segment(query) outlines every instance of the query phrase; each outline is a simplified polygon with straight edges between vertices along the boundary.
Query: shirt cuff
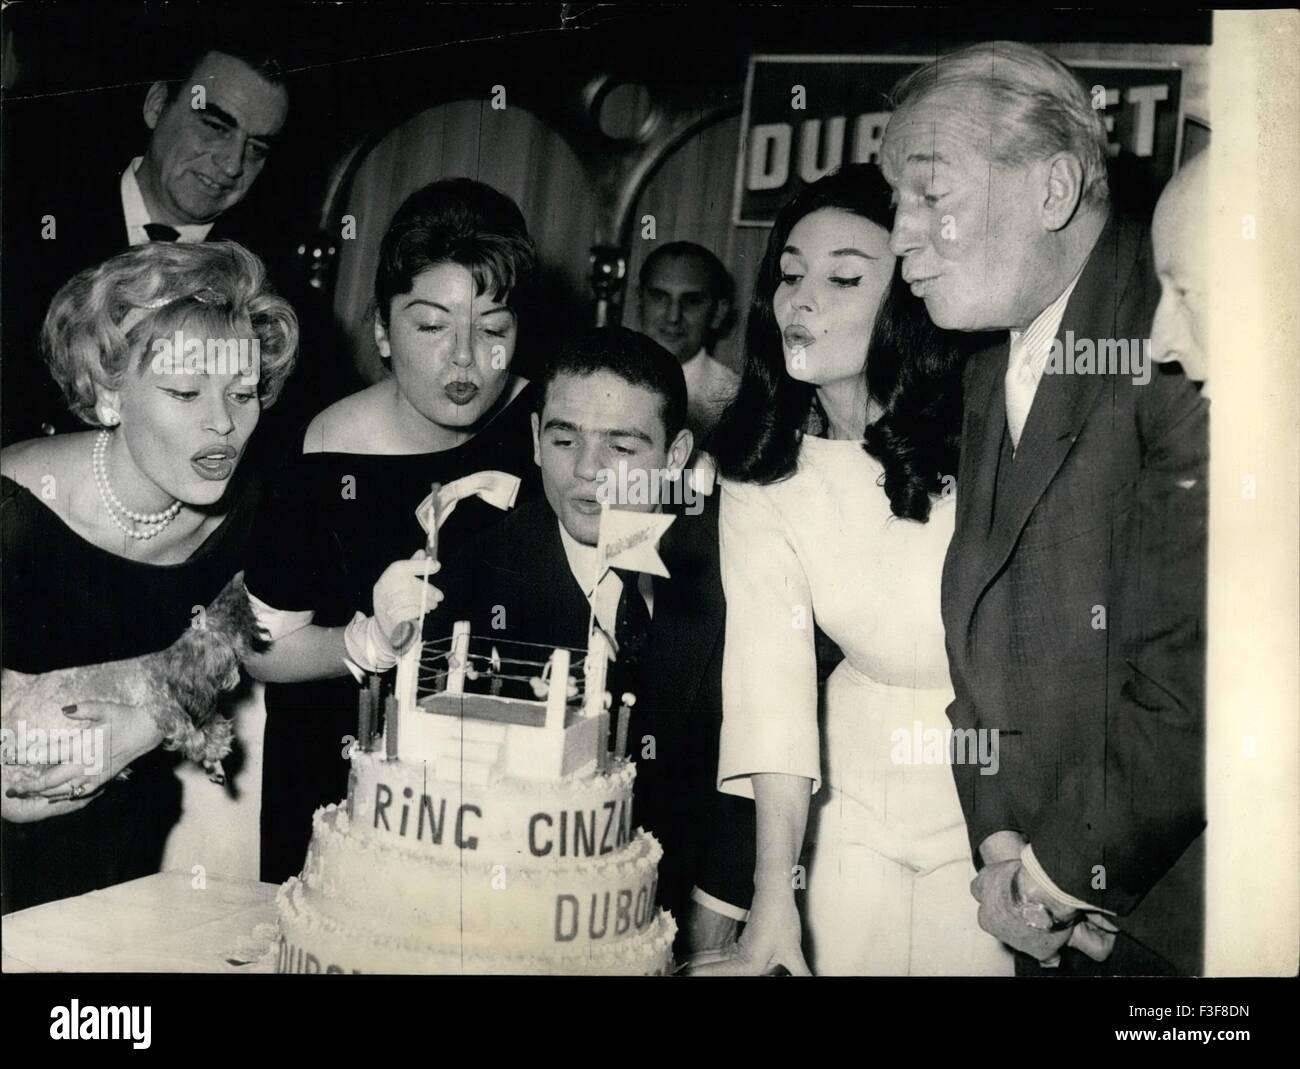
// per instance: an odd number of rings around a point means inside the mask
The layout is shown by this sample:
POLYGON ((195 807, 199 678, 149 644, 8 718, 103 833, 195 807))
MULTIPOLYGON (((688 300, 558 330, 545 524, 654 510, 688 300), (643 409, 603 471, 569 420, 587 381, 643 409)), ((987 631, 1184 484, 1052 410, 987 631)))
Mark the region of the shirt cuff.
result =
POLYGON ((358 611, 344 630, 344 641, 346 652, 344 663, 361 684, 364 677, 357 672, 382 673, 395 666, 398 659, 375 617, 367 617, 358 611))
POLYGON ((1069 910, 1078 910, 1086 912, 1106 914, 1112 916, 1116 915, 1114 911, 1095 906, 1074 897, 1061 890, 1046 873, 1036 858, 1031 845, 1026 845, 1022 850, 1020 857, 1024 869, 1046 892, 1054 900, 1054 904, 1060 904, 1062 912, 1069 910))
POLYGON ((711 895, 697 887, 693 887, 691 894, 692 901, 710 910, 723 916, 743 923, 748 920, 749 911, 725 902, 711 895))

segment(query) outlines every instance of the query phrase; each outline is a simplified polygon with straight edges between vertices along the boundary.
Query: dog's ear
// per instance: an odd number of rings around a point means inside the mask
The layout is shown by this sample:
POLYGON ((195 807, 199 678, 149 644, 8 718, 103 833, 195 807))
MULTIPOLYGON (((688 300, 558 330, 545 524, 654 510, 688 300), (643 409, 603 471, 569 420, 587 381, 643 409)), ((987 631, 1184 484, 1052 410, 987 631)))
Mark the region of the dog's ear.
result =
POLYGON ((207 625, 215 630, 234 646, 238 655, 242 659, 251 653, 263 653, 271 646, 270 637, 260 625, 253 611, 243 580, 243 572, 238 572, 207 609, 207 625))
POLYGON ((252 602, 248 600, 248 590, 243 583, 243 572, 239 572, 226 586, 226 590, 230 595, 230 614, 231 630, 239 646, 240 659, 251 653, 265 653, 270 647, 270 636, 257 620, 257 616, 252 610, 252 602))

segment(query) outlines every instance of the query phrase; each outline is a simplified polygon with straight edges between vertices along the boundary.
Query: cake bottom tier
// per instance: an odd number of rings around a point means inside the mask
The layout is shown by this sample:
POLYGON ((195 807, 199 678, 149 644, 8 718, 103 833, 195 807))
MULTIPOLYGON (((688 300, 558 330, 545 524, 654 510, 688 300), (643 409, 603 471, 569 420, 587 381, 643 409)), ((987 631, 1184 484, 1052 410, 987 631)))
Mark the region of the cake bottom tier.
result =
POLYGON ((609 945, 585 944, 566 954, 559 947, 545 955, 511 952, 507 946, 467 952, 458 946, 435 946, 371 929, 371 925, 347 925, 316 908, 304 884, 296 877, 282 886, 276 900, 281 931, 276 956, 277 973, 489 974, 510 975, 665 975, 672 967, 671 949, 677 926, 671 915, 661 910, 642 932, 609 945))

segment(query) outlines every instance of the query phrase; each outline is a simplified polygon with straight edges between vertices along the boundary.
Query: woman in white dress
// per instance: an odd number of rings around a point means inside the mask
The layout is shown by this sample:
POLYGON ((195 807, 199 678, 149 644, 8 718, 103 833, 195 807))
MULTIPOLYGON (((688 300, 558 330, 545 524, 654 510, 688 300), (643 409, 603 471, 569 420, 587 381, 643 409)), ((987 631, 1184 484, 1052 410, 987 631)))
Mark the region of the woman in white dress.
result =
POLYGON ((953 525, 960 414, 961 338, 938 331, 901 277, 889 243, 891 192, 875 166, 854 165, 810 185, 779 213, 760 270, 747 334, 747 362, 739 394, 714 442, 723 476, 720 533, 727 611, 719 789, 756 798, 758 831, 755 899, 734 964, 759 973, 783 965, 792 972, 877 975, 1012 974, 1011 956, 977 925, 977 904, 968 890, 975 871, 948 758, 950 685, 940 608, 940 580, 953 525), (826 683, 824 733, 819 727, 814 623, 839 645, 845 656, 826 683), (801 933, 799 896, 807 930, 801 933))

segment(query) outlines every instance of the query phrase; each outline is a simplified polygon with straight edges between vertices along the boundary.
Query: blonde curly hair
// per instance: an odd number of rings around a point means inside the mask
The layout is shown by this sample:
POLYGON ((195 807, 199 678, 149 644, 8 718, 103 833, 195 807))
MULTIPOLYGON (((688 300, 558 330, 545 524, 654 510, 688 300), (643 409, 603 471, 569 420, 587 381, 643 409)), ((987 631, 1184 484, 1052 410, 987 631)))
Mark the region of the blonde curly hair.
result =
POLYGON ((298 340, 298 320, 292 308, 270 288, 261 259, 239 244, 227 241, 206 243, 153 242, 134 247, 74 276, 55 295, 43 323, 41 352, 72 413, 90 426, 102 426, 95 409, 100 389, 115 389, 130 368, 139 374, 148 360, 150 338, 167 337, 183 327, 211 338, 254 337, 260 348, 259 400, 264 408, 273 404, 295 364, 298 340))

